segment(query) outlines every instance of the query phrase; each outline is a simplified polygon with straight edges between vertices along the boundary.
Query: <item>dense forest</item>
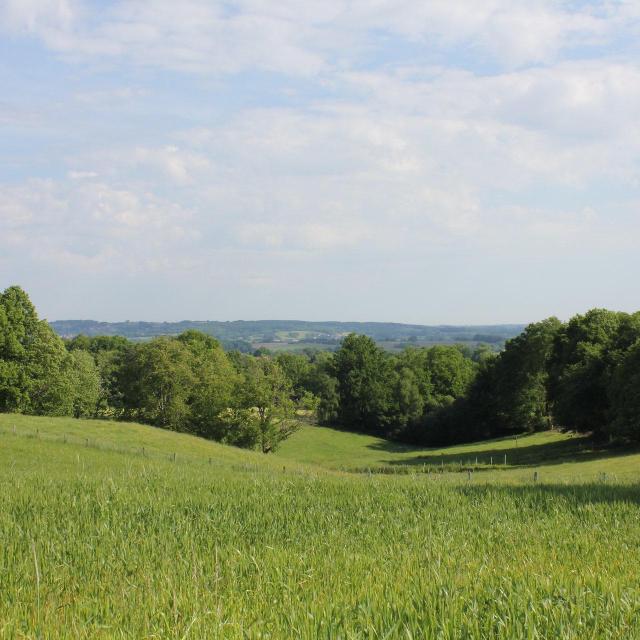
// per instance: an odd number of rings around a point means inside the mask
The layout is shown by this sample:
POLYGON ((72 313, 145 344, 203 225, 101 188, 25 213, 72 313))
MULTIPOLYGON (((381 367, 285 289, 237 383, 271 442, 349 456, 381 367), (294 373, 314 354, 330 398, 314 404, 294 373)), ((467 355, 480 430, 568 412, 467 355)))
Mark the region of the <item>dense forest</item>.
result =
POLYGON ((214 337, 191 328, 174 337, 159 337, 135 343, 122 336, 77 336, 63 341, 37 314, 27 294, 18 287, 9 287, 0 296, 0 411, 137 421, 268 452, 296 429, 300 420, 314 418, 321 423, 426 445, 459 442, 557 427, 591 433, 598 438, 623 441, 640 440, 640 315, 595 309, 563 323, 554 317, 528 326, 498 354, 485 345, 473 348, 465 344, 407 348, 397 355, 386 352, 369 335, 348 334, 334 353, 309 350, 303 353, 282 353, 225 351, 214 337))

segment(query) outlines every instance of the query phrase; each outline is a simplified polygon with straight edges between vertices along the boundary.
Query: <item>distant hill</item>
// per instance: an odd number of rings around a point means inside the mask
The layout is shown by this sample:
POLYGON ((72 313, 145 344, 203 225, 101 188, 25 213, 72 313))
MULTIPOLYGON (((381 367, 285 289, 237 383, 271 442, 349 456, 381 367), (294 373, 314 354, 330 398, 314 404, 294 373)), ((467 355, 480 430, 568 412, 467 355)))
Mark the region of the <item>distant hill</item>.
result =
POLYGON ((91 320, 60 320, 49 324, 62 337, 71 337, 81 334, 89 336, 104 335, 115 335, 136 339, 165 335, 176 335, 189 329, 195 329, 213 336, 224 342, 243 341, 250 343, 298 343, 337 344, 344 335, 353 332, 367 335, 380 342, 454 343, 459 342, 483 342, 498 345, 521 332, 525 325, 480 325, 458 326, 442 325, 434 326, 394 323, 372 322, 344 322, 330 321, 316 322, 293 320, 225 321, 136 322, 102 322, 91 320))

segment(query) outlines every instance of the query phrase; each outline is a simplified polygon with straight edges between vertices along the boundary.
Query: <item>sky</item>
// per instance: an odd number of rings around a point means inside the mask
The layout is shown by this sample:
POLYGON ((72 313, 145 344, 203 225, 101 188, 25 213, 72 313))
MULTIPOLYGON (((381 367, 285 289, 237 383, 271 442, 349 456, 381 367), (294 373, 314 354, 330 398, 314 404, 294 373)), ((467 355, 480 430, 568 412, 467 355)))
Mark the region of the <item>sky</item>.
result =
POLYGON ((0 289, 16 283, 27 290, 43 318, 108 320, 253 319, 356 320, 446 324, 530 322, 555 314, 563 319, 597 306, 633 312, 640 308, 640 1, 447 0, 0 0, 0 289))

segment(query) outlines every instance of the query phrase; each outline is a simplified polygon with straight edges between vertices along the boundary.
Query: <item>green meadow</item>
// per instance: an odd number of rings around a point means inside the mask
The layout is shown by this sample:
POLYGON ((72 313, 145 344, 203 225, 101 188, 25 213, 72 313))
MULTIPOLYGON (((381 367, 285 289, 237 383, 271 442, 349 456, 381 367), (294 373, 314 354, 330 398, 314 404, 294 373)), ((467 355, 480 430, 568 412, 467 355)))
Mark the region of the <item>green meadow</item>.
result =
POLYGON ((633 451, 596 449, 587 439, 552 432, 439 450, 402 447, 369 437, 315 427, 303 427, 274 455, 262 455, 155 428, 132 424, 1 414, 0 419, 0 638, 621 638, 640 638, 640 455, 633 451))
POLYGON ((597 445, 584 435, 551 431, 439 448, 420 448, 367 435, 317 426, 305 426, 281 444, 276 456, 291 462, 302 462, 341 471, 400 473, 440 472, 443 464, 445 471, 456 471, 462 474, 469 470, 493 481, 527 481, 537 470, 539 478, 573 482, 600 479, 603 474, 619 479, 640 480, 640 448, 606 448, 597 445))

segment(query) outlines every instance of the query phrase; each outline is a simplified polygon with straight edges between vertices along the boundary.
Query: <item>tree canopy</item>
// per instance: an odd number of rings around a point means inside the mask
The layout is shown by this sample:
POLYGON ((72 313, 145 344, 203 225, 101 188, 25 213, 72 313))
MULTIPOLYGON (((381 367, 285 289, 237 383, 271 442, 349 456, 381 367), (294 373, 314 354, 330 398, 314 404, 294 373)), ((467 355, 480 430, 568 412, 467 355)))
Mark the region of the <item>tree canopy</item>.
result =
POLYGON ((134 420, 164 428, 183 431, 231 444, 270 452, 294 431, 303 419, 422 444, 441 444, 546 429, 552 426, 592 433, 597 437, 640 442, 640 315, 594 309, 563 323, 554 317, 529 325, 499 352, 482 345, 474 350, 467 345, 439 345, 419 348, 413 340, 401 353, 393 354, 381 348, 372 337, 352 333, 343 338, 336 353, 312 351, 275 354, 263 349, 250 356, 237 350, 226 351, 217 339, 191 328, 174 337, 165 336, 134 342, 120 336, 77 336, 64 342, 38 315, 26 292, 14 285, 0 294, 0 411, 134 420))

